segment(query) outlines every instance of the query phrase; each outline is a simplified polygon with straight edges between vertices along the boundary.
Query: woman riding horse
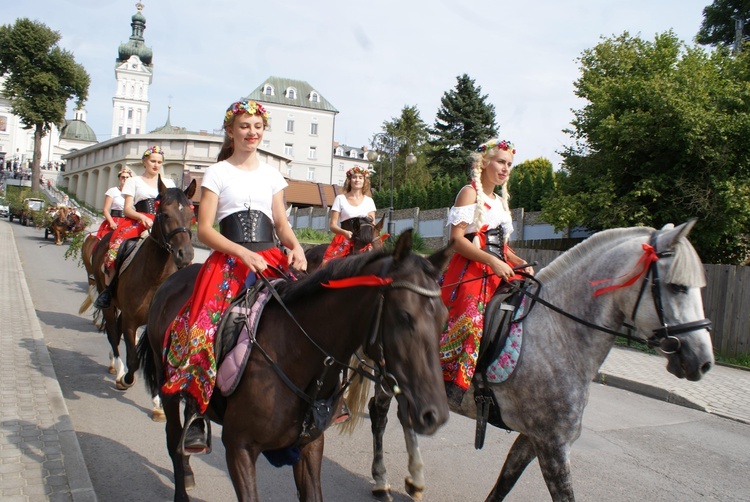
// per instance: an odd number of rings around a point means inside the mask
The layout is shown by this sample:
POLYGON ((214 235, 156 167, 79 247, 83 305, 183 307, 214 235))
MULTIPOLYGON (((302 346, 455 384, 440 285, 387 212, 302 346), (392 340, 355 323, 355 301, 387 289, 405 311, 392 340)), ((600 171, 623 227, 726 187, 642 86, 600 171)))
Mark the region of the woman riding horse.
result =
POLYGON ((124 185, 129 178, 134 177, 131 168, 125 167, 118 172, 118 186, 111 187, 105 193, 105 199, 102 211, 104 219, 96 233, 96 237, 100 239, 110 232, 115 230, 123 223, 127 224, 128 220, 124 220, 124 210, 125 200, 122 191, 124 185))
MULTIPOLYGON (((332 204, 329 229, 335 236, 323 255, 322 265, 334 258, 346 256, 354 252, 356 244, 354 240, 355 224, 359 219, 366 218, 370 223, 374 223, 376 210, 375 203, 369 195, 370 191, 370 170, 359 166, 355 166, 346 172, 346 180, 344 184, 344 193, 337 196, 332 204)), ((373 243, 369 243, 356 251, 360 252, 372 250, 373 243)), ((382 239, 388 237, 383 235, 382 239)))
MULTIPOLYGON (((122 191, 124 202, 124 215, 128 220, 119 225, 111 237, 109 243, 109 250, 105 258, 103 269, 105 280, 105 287, 95 302, 95 306, 100 309, 110 308, 113 294, 111 286, 115 271, 115 261, 121 244, 126 240, 137 237, 153 226, 156 210, 155 202, 159 192, 158 182, 164 159, 164 150, 158 146, 152 146, 143 153, 142 160, 144 172, 141 176, 131 177, 125 181, 122 191)), ((163 185, 167 188, 175 188, 174 182, 170 179, 161 177, 163 185)))
MULTIPOLYGON (((201 206, 198 218, 198 238, 214 251, 205 262, 199 274, 191 297, 171 326, 167 349, 166 371, 167 379, 162 389, 164 394, 181 394, 187 397, 188 407, 202 419, 214 391, 216 368, 213 345, 219 318, 244 285, 250 274, 254 280, 256 272, 271 277, 278 277, 277 269, 288 275, 290 268, 304 272, 307 266, 303 250, 287 221, 283 190, 288 185, 277 169, 261 161, 257 152, 268 124, 268 113, 260 103, 243 99, 230 105, 224 117, 224 142, 216 163, 208 168, 202 181, 201 206), (274 244, 274 229, 283 245, 290 250, 287 256, 274 244), (214 230, 213 223, 218 217, 220 231, 214 230)), ((191 420, 191 425, 185 429, 184 449, 192 454, 206 452, 208 444, 203 420, 191 420)))

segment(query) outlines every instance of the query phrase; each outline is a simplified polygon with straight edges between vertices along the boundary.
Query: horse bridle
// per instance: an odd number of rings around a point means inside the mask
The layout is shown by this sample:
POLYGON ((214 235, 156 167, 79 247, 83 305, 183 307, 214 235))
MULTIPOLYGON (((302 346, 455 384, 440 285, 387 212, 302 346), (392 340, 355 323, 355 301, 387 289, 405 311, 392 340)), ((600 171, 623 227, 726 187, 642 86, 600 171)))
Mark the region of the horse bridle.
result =
POLYGON ((673 250, 656 251, 656 242, 659 232, 655 230, 651 235, 649 245, 654 249, 657 260, 651 261, 640 289, 639 295, 635 303, 631 317, 630 322, 624 324, 631 334, 635 329, 634 320, 648 284, 651 283, 651 292, 655 308, 661 327, 653 330, 653 336, 645 342, 650 348, 658 347, 666 354, 674 354, 679 352, 682 345, 678 335, 704 329, 711 331, 712 323, 708 318, 670 326, 665 314, 661 292, 661 281, 658 270, 657 263, 658 259, 675 255, 673 250))
POLYGON ((178 227, 167 233, 164 228, 163 215, 162 211, 157 211, 155 215, 155 224, 158 225, 160 241, 153 237, 153 232, 149 232, 150 238, 156 242, 161 247, 171 254, 173 252, 173 248, 170 242, 173 237, 178 234, 184 232, 188 233, 189 237, 192 238, 192 233, 189 227, 178 227))
MULTIPOLYGON (((536 294, 523 287, 510 283, 511 287, 527 296, 533 300, 558 313, 590 328, 598 330, 617 337, 622 337, 635 342, 644 343, 651 348, 657 347, 665 354, 675 354, 679 352, 682 345, 679 335, 703 329, 710 330, 713 323, 708 318, 675 325, 668 324, 664 309, 661 292, 661 280, 658 272, 657 261, 661 258, 673 256, 673 250, 656 251, 656 241, 660 231, 655 231, 651 234, 649 246, 653 249, 656 259, 649 264, 629 321, 622 323, 629 331, 625 333, 597 325, 567 312, 539 297, 540 283, 531 276, 522 272, 517 273, 535 281, 538 286, 536 294), (633 334, 636 330, 635 319, 642 299, 649 283, 655 308, 661 327, 653 330, 653 336, 645 340, 633 334)), ((527 316, 531 309, 531 305, 523 317, 527 316)), ((515 321, 519 322, 522 318, 515 321)))

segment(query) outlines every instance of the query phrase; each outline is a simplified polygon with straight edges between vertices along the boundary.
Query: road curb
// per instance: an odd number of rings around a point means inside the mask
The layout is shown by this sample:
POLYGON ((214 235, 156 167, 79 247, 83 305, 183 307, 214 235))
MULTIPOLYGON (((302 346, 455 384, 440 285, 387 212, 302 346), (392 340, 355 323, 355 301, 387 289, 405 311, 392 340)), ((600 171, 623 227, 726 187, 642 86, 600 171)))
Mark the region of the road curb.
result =
POLYGON ((598 372, 594 382, 628 391, 681 406, 709 413, 711 412, 706 403, 700 403, 687 398, 669 390, 610 374, 598 372))
POLYGON ((33 302, 20 259, 17 246, 13 245, 19 265, 18 270, 21 291, 24 297, 30 329, 39 363, 39 370, 44 376, 47 395, 49 399, 50 408, 57 418, 56 428, 60 442, 60 446, 73 502, 98 502, 81 449, 59 384, 36 312, 33 307, 33 302))

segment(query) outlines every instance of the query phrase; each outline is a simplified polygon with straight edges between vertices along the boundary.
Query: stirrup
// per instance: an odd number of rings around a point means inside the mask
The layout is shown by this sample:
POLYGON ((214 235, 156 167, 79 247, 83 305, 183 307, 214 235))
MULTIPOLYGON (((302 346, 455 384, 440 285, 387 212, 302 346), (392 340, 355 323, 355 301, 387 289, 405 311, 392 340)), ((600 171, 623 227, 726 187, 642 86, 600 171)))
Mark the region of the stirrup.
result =
POLYGON ((177 449, 177 453, 183 455, 198 455, 207 454, 212 451, 212 443, 211 424, 210 420, 203 415, 195 413, 189 417, 184 426, 180 440, 177 449), (186 446, 186 440, 192 424, 198 420, 204 421, 204 429, 200 440, 186 446), (205 442, 201 440, 205 434, 205 442))
POLYGON ((338 414, 333 420, 332 425, 337 425, 342 424, 350 420, 351 414, 347 404, 345 400, 342 400, 342 404, 339 410, 338 414))

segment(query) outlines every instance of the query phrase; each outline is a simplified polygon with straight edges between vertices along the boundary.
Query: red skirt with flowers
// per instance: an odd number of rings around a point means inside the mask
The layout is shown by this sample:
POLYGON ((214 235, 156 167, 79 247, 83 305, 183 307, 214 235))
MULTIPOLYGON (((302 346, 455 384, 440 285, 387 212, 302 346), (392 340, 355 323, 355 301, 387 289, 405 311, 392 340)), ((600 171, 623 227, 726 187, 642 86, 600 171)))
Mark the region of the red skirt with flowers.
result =
MULTIPOLYGON (((192 295, 166 333, 164 352, 166 380, 162 387, 164 394, 187 393, 195 399, 202 414, 206 411, 214 389, 217 370, 214 349, 215 334, 223 314, 242 289, 249 273, 248 267, 237 257, 214 251, 204 263, 197 278, 192 295)), ((263 256, 267 263, 280 269, 285 272, 289 270, 287 258, 279 248, 273 248, 257 253, 263 256)), ((268 277, 278 277, 277 273, 270 267, 263 274, 268 277)))
MULTIPOLYGON (((147 228, 142 222, 125 217, 118 223, 118 228, 115 229, 110 239, 109 249, 104 259, 104 267, 110 271, 114 265, 117 254, 122 243, 126 240, 139 237, 147 228)), ((140 213, 154 221, 156 215, 145 213, 140 213)))
MULTIPOLYGON (((444 275, 440 282, 443 302, 448 307, 449 317, 440 340, 440 359, 445 381, 451 382, 464 391, 468 389, 474 374, 483 332, 485 308, 502 280, 495 275, 490 267, 479 262, 471 261, 456 252, 451 259, 444 275)), ((483 248, 485 244, 485 233, 479 232, 480 244, 483 248)), ((514 276, 511 280, 520 279, 514 276)))
MULTIPOLYGON (((108 221, 105 219, 100 225, 95 235, 100 240, 106 235, 111 232, 115 230, 110 226, 108 221)), ((113 221, 117 224, 117 228, 119 228, 123 225, 127 225, 128 223, 134 221, 124 217, 112 217, 113 221)))
MULTIPOLYGON (((325 252, 322 261, 323 265, 332 259, 337 258, 344 257, 352 254, 354 247, 354 242, 343 235, 339 234, 336 234, 329 245, 325 252)), ((372 251, 374 247, 371 242, 360 249, 359 252, 365 252, 372 251)), ((377 238, 381 243, 388 238, 388 235, 382 235, 377 238)))

